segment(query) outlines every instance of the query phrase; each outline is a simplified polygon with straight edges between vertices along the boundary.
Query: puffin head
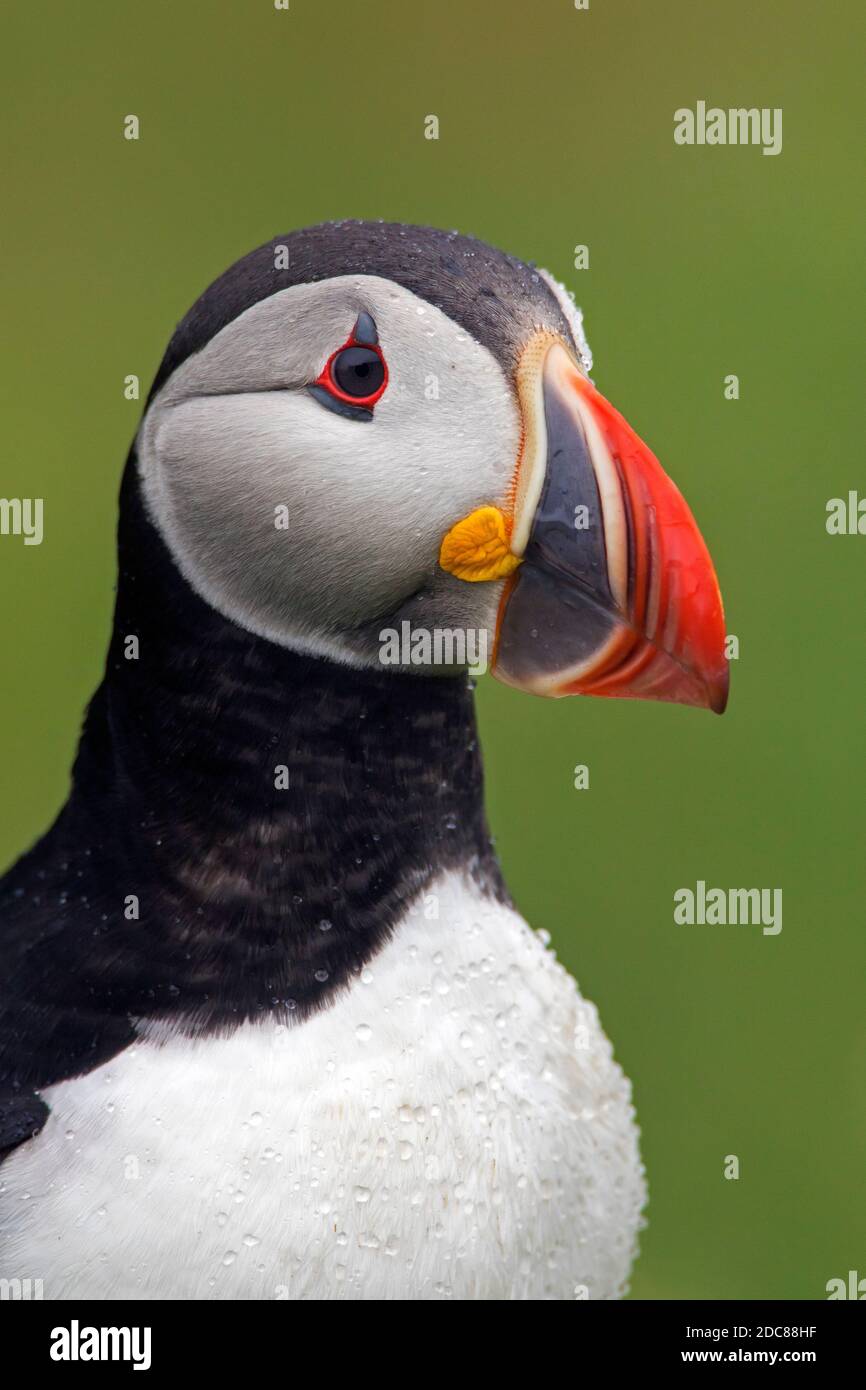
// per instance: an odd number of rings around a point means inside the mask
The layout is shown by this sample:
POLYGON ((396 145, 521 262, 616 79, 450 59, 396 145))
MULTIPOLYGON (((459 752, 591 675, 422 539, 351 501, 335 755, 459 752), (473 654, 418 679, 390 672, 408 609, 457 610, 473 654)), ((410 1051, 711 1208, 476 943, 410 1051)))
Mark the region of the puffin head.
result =
POLYGON ((178 327, 158 373, 138 435, 136 452, 145 507, 190 586, 225 618, 274 643, 363 668, 392 662, 413 672, 455 671, 486 655, 495 677, 541 695, 590 694, 669 700, 723 710, 728 679, 721 600, 713 566, 691 512, 653 454, 593 385, 580 315, 567 293, 546 273, 464 235, 396 224, 342 222, 280 236, 240 260, 209 288, 178 327))

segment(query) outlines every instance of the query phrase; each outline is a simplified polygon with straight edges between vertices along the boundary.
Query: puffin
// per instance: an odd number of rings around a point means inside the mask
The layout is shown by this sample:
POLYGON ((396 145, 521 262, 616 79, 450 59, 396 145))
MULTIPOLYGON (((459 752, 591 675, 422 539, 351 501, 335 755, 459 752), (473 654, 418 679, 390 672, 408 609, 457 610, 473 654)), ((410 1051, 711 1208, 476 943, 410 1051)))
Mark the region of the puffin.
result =
POLYGON ((176 328, 154 379, 120 484, 117 596, 104 676, 85 714, 67 801, 53 825, 0 882, 0 1276, 40 1276, 45 1299, 509 1300, 616 1299, 626 1295, 647 1196, 631 1090, 591 1003, 509 898, 486 821, 473 691, 479 669, 531 695, 660 699, 722 712, 728 687, 722 604, 712 561, 688 505, 647 446, 594 386, 580 311, 552 274, 456 231, 351 219, 279 235, 237 261, 202 294, 176 328))

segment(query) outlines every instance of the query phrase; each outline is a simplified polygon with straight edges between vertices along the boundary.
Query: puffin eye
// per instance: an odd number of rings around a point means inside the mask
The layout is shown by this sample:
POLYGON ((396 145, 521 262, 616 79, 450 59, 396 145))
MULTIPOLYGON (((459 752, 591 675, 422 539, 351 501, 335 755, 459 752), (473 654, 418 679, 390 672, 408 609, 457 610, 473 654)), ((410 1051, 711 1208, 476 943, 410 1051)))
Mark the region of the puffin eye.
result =
POLYGON ((384 382, 385 372, 383 359, 375 349, 365 346, 353 346, 342 349, 331 362, 331 376, 341 391, 354 399, 367 399, 376 396, 384 382))
POLYGON ((373 407, 386 389, 388 378, 387 366, 379 344, 375 323, 369 313, 361 312, 347 341, 330 355, 318 379, 307 388, 317 401, 332 410, 347 417, 362 420, 372 420, 373 407))

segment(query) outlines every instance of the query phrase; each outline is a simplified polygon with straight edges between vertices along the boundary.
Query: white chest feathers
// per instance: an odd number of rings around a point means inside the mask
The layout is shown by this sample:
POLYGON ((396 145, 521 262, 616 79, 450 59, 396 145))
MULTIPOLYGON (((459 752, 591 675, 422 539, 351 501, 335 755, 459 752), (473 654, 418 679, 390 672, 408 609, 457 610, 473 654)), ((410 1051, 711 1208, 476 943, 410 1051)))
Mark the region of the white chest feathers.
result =
POLYGON ((517 914, 479 898, 460 876, 447 876, 411 913, 357 982, 326 1011, 296 1027, 249 1024, 226 1038, 148 1037, 87 1076, 53 1086, 44 1093, 52 1113, 40 1135, 14 1152, 0 1170, 0 1276, 43 1279, 45 1298, 528 1299, 616 1298, 622 1295, 633 1257, 645 1193, 628 1083, 614 1060, 594 1007, 517 914))

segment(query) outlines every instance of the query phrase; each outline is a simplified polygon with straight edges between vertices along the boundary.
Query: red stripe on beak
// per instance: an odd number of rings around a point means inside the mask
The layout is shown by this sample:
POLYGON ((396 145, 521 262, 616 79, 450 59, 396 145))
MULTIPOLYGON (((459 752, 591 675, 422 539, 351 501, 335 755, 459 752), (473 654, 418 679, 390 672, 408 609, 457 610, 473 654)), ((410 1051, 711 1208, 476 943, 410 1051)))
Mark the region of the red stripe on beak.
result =
POLYGON ((724 711, 728 699, 729 669, 725 654, 725 627, 721 594, 711 557, 686 501, 655 456, 615 408, 576 370, 574 384, 591 410, 619 478, 628 530, 628 574, 627 627, 621 627, 596 668, 573 682, 562 692, 669 700, 724 711))

